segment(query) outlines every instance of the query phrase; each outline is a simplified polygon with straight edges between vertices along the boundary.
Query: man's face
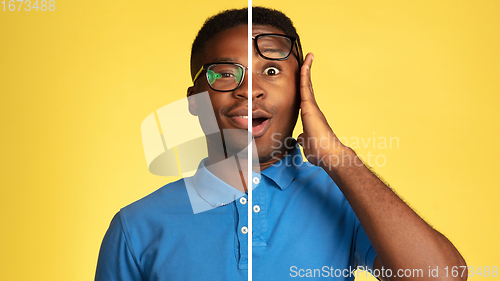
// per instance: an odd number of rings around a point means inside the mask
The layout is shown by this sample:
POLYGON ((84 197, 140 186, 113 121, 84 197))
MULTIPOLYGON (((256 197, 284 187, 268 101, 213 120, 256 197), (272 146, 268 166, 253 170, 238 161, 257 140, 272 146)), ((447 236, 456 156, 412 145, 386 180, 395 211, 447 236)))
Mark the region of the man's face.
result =
MULTIPOLYGON (((281 61, 266 60, 260 56, 254 46, 253 54, 252 105, 253 121, 252 132, 254 136, 258 152, 260 162, 276 162, 271 158, 284 150, 283 141, 291 135, 297 120, 300 100, 299 96, 298 77, 299 70, 295 47, 293 52, 287 60, 281 61)), ((241 86, 232 92, 220 92, 212 90, 209 86, 204 73, 196 82, 194 87, 188 88, 188 95, 208 91, 217 122, 220 130, 227 129, 247 129, 247 112, 249 95, 248 90, 248 71, 247 71, 241 86)), ((232 62, 248 66, 248 29, 247 25, 241 25, 219 33, 208 41, 200 58, 195 71, 200 68, 203 64, 219 62, 232 62)), ((247 146, 247 138, 229 139, 225 136, 225 145, 229 155, 236 153, 247 146)), ((279 29, 269 26, 253 25, 253 36, 270 33, 285 34, 279 29)))

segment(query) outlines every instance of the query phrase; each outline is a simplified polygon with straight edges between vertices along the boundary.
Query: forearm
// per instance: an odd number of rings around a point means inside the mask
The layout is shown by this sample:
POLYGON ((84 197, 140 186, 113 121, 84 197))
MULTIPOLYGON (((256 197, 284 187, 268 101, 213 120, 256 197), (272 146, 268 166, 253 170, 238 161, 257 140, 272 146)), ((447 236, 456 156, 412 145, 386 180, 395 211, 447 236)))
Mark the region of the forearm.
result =
MULTIPOLYGON (((451 271, 452 266, 465 266, 465 262, 457 250, 448 239, 432 228, 422 219, 360 161, 353 150, 343 145, 333 151, 333 157, 327 157, 328 161, 324 161, 320 164, 338 185, 355 212, 370 240, 383 266, 389 268, 395 272, 399 269, 422 269, 427 278, 429 267, 433 269, 437 267, 442 271, 447 265, 451 271)), ((445 272, 438 272, 440 277, 445 276, 445 272)), ((466 279, 466 275, 462 279, 466 279)))

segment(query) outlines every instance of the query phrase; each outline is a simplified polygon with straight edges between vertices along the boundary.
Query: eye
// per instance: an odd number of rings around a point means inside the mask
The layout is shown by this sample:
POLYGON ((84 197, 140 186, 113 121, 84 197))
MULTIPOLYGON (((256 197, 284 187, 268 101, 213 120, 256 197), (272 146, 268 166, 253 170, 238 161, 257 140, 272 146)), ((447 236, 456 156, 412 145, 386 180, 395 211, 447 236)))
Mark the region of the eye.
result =
POLYGON ((278 74, 279 74, 280 70, 276 67, 267 67, 262 73, 269 76, 274 76, 278 74))
POLYGON ((233 76, 234 76, 234 74, 229 72, 222 72, 220 73, 223 78, 229 78, 233 76))

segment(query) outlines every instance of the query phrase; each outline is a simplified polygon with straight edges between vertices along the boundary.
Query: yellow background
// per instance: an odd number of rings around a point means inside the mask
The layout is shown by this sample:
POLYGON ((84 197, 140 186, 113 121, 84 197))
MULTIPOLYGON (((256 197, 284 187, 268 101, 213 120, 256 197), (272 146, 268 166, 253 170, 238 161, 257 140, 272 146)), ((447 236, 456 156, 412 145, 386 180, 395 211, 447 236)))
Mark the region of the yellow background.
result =
MULTIPOLYGON (((184 97, 190 83, 189 66, 190 45, 205 18, 225 8, 246 6, 244 1, 174 1, 56 1, 56 11, 0 11, 1 174, 0 213, 0 270, 2 280, 93 280, 100 243, 112 217, 120 208, 146 195, 176 178, 162 178, 148 173, 143 153, 140 129, 141 121, 156 109, 184 97)), ((425 219, 449 238, 461 252, 470 266, 500 266, 498 235, 499 193, 496 176, 500 151, 497 147, 500 97, 500 56, 499 51, 500 1, 349 1, 254 1, 254 3, 281 9, 292 18, 301 36, 305 52, 314 51, 313 80, 316 96, 334 131, 346 139, 399 138, 399 146, 388 149, 358 148, 358 154, 384 155, 385 165, 373 165, 376 171, 425 219)))

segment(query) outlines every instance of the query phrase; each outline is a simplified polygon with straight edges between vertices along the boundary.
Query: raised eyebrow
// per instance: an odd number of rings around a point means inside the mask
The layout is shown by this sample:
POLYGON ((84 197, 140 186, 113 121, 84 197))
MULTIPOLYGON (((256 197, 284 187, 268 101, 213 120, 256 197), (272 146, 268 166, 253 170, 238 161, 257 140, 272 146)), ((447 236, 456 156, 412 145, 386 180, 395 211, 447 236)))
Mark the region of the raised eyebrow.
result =
POLYGON ((274 53, 283 52, 283 50, 282 49, 270 48, 265 48, 261 50, 260 48, 258 49, 262 52, 269 52, 274 53))

